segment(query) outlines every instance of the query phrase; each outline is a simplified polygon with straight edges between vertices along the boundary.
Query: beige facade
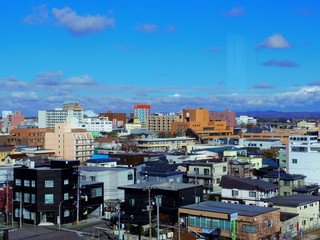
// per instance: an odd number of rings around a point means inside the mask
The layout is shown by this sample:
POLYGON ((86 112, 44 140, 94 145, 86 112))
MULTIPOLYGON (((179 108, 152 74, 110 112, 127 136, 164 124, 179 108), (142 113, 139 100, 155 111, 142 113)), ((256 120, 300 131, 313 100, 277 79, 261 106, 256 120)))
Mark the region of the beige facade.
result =
POLYGON ((52 133, 46 133, 45 138, 45 149, 51 149, 55 150, 55 155, 63 159, 70 160, 80 160, 78 161, 83 162, 90 159, 94 151, 94 139, 91 133, 87 132, 74 132, 72 131, 70 123, 57 123, 55 126, 55 131, 52 133))
POLYGON ((170 116, 170 115, 168 116, 149 116, 147 122, 147 129, 155 131, 171 131, 171 123, 174 122, 178 122, 180 117, 178 115, 174 115, 170 116))

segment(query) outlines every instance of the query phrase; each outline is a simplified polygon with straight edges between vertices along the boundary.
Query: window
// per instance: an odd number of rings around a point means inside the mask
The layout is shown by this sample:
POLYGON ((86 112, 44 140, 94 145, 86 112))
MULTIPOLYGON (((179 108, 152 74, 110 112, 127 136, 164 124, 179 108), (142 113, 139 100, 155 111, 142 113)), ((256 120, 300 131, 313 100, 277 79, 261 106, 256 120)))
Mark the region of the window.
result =
POLYGON ((21 179, 16 179, 15 182, 16 186, 21 186, 21 179))
POLYGON ((249 173, 249 170, 251 169, 247 168, 244 168, 244 173, 249 173))
POLYGON ((45 187, 54 187, 54 181, 52 180, 45 180, 45 187))
POLYGON ((297 159, 292 159, 292 163, 295 164, 297 164, 298 159, 297 161, 297 159))
POLYGON ((68 200, 69 198, 69 193, 64 193, 64 200, 68 200))
POLYGON ((290 186, 290 181, 285 180, 284 182, 284 186, 290 186))
POLYGON ((30 219, 30 210, 26 209, 23 209, 23 218, 26 219, 30 219))
POLYGON ((36 203, 35 194, 31 194, 31 203, 36 203))
POLYGON ((249 196, 252 197, 256 197, 256 192, 249 192, 249 196))
POLYGON ((30 203, 30 193, 24 193, 24 202, 26 203, 30 203))
POLYGON ((268 229, 269 227, 268 220, 264 220, 263 223, 264 229, 268 229))
POLYGON ((130 198, 129 201, 129 206, 134 207, 135 207, 135 199, 134 198, 130 198))
POLYGON ((258 225, 247 225, 243 224, 242 227, 242 231, 245 232, 250 233, 254 233, 258 232, 258 225))
POLYGON ((227 171, 227 167, 225 165, 223 168, 223 172, 226 172, 227 171))
POLYGON ((221 183, 220 182, 220 178, 217 178, 216 181, 217 184, 221 183))
POLYGON ((35 187, 35 180, 31 180, 31 187, 35 187))
POLYGON ((64 185, 68 185, 69 183, 69 179, 64 179, 64 185))
POLYGON ((290 196, 290 192, 284 192, 284 196, 290 196))
POLYGON ((20 192, 16 192, 15 195, 15 200, 20 201, 20 196, 21 196, 20 192))
POLYGON ((232 190, 232 196, 238 196, 239 192, 236 190, 232 190))
POLYGON ((70 215, 70 211, 69 210, 65 210, 64 213, 64 217, 69 217, 70 215))
POLYGON ((204 175, 209 175, 209 169, 204 169, 204 175))
POLYGON ((194 168, 194 170, 195 174, 199 174, 199 168, 194 168))
POLYGON ((239 173, 239 168, 232 168, 231 172, 234 173, 239 173))
POLYGON ((86 181, 86 176, 81 175, 81 180, 82 180, 86 181))
POLYGON ((101 187, 99 188, 95 188, 91 189, 91 195, 92 199, 94 197, 101 197, 102 195, 102 188, 101 187))
POLYGON ((201 201, 201 200, 200 196, 196 196, 195 199, 195 203, 200 203, 201 201))
POLYGON ((96 181, 96 177, 94 176, 90 176, 90 181, 96 181))
POLYGON ((24 186, 26 187, 30 187, 30 180, 24 180, 24 186))
POLYGON ((53 204, 54 202, 54 194, 45 194, 45 204, 53 204))
POLYGON ((128 179, 129 180, 133 180, 133 175, 134 174, 130 173, 129 172, 127 180, 128 179))
POLYGON ((305 205, 304 208, 305 210, 307 207, 307 205, 305 205))

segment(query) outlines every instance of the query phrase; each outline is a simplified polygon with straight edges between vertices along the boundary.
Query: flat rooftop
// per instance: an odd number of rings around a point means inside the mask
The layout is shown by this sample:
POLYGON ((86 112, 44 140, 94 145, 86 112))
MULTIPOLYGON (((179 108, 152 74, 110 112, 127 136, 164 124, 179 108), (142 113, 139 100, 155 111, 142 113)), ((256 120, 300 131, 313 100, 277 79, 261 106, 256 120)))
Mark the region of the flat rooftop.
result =
POLYGON ((150 187, 152 189, 163 190, 172 191, 176 191, 184 189, 193 188, 199 186, 203 186, 201 185, 194 184, 180 183, 172 183, 164 182, 166 183, 152 182, 140 182, 142 183, 127 185, 119 187, 117 188, 122 189, 137 189, 142 190, 146 189, 150 187))
POLYGON ((250 205, 238 204, 228 203, 213 201, 207 201, 199 203, 190 205, 183 206, 180 208, 185 209, 195 210, 211 212, 229 214, 236 213, 240 216, 247 216, 252 217, 278 210, 280 208, 261 207, 250 205))

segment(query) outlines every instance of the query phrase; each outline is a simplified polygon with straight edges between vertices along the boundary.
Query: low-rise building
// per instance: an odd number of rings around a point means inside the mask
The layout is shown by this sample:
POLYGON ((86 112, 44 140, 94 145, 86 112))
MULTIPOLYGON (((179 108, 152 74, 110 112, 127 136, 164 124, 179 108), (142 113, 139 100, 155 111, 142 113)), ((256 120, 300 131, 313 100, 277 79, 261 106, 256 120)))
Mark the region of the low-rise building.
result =
POLYGON ((140 151, 145 152, 161 152, 177 150, 184 150, 185 152, 189 152, 192 148, 193 145, 194 147, 194 138, 180 137, 176 137, 178 138, 151 138, 139 139, 138 142, 138 147, 140 151))
POLYGON ((204 185, 203 186, 204 193, 209 194, 222 191, 221 190, 220 183, 222 177, 227 174, 227 162, 216 161, 204 160, 197 160, 195 161, 184 162, 187 166, 187 182, 192 183, 204 185))
POLYGON ((252 171, 251 164, 247 162, 244 162, 242 163, 236 160, 230 160, 228 164, 228 175, 229 175, 242 178, 251 178, 252 176, 252 171))
POLYGON ((237 203, 249 205, 263 206, 264 207, 268 206, 267 200, 274 197, 278 195, 278 185, 277 185, 260 180, 256 179, 240 178, 227 175, 224 175, 221 180, 220 185, 222 189, 221 194, 221 202, 237 203))
POLYGON ((247 139, 243 142, 244 146, 245 147, 249 147, 249 148, 253 147, 254 148, 267 149, 271 149, 273 147, 280 147, 281 143, 281 140, 279 139, 247 139))
POLYGON ((314 196, 303 194, 297 194, 286 197, 279 196, 271 199, 268 201, 273 204, 273 207, 280 208, 281 212, 285 212, 299 215, 296 225, 298 229, 297 230, 301 229, 306 230, 311 229, 317 226, 318 222, 319 214, 319 204, 320 196, 314 196))
MULTIPOLYGON (((188 232, 189 229, 198 234, 197 238, 213 231, 219 228, 221 231, 220 237, 230 238, 235 234, 235 239, 249 239, 253 240, 264 239, 279 239, 280 227, 280 210, 277 208, 261 207, 248 205, 227 203, 214 201, 208 201, 199 203, 180 207, 179 210, 179 214, 182 221, 182 232, 188 232)), ((184 239, 182 235, 180 239, 184 239)))

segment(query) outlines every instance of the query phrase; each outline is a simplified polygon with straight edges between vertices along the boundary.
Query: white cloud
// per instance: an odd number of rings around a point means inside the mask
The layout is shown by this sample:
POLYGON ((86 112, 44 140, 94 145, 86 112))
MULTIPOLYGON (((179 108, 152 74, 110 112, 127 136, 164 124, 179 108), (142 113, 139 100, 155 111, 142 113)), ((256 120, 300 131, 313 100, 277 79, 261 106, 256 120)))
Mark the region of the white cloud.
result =
POLYGON ((68 7, 60 9, 54 8, 53 7, 52 12, 54 16, 58 21, 58 24, 67 28, 72 34, 79 35, 94 33, 102 31, 106 29, 115 27, 115 21, 113 17, 109 17, 98 15, 93 16, 91 15, 82 16, 78 15, 75 11, 68 7))
POLYGON ((47 21, 49 14, 48 15, 48 10, 46 5, 42 4, 42 5, 33 8, 33 14, 31 14, 27 16, 23 19, 23 22, 26 24, 32 24, 43 23, 47 21))
POLYGON ((277 49, 288 48, 293 47, 289 43, 281 34, 277 33, 269 37, 263 42, 258 45, 258 48, 268 48, 277 49))
POLYGON ((138 30, 140 31, 143 32, 150 34, 155 32, 158 31, 158 26, 155 24, 141 24, 143 25, 139 25, 134 28, 138 30))
POLYGON ((57 77, 61 77, 65 74, 60 70, 53 72, 43 72, 37 74, 39 75, 36 75, 40 78, 48 78, 57 77))
POLYGON ((8 76, 8 77, 0 79, 0 84, 1 88, 8 88, 12 89, 17 88, 24 88, 28 86, 28 83, 23 81, 18 80, 16 77, 12 76, 8 76))
POLYGON ((79 76, 77 76, 65 79, 64 82, 65 84, 78 85, 91 85, 96 83, 97 82, 88 75, 86 74, 83 75, 79 76))

